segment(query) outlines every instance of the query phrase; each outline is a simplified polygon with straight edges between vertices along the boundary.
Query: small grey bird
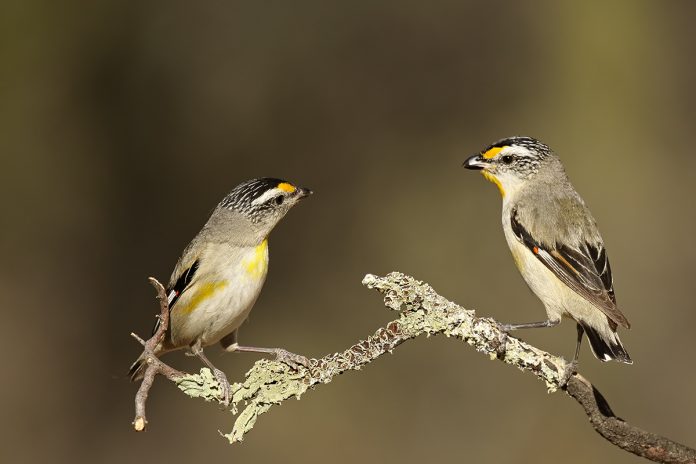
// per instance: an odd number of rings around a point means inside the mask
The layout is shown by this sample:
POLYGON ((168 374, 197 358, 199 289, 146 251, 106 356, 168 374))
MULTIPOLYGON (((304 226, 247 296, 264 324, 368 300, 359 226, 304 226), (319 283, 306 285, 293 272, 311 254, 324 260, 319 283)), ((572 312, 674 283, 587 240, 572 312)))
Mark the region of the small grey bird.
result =
POLYGON ((548 320, 540 322, 502 325, 505 331, 527 328, 551 327, 559 324, 564 315, 576 321, 578 333, 574 362, 578 359, 583 333, 587 334, 594 355, 603 362, 613 360, 629 364, 633 363, 617 335, 617 327, 631 328, 628 320, 617 307, 611 270, 605 248, 594 219, 584 202, 571 184, 558 157, 546 144, 529 137, 510 137, 496 142, 464 162, 464 167, 481 171, 485 178, 498 186, 503 198, 502 219, 504 234, 516 264, 527 284, 545 306, 548 320))
MULTIPOLYGON (((236 187, 219 203, 202 229, 186 248, 176 264, 167 288, 170 311, 170 323, 163 342, 157 347, 157 355, 180 349, 187 349, 202 360, 213 372, 226 391, 225 402, 229 402, 229 384, 223 372, 214 367, 203 353, 203 348, 219 342, 227 352, 242 351, 275 354, 277 358, 291 365, 308 363, 306 358, 278 348, 262 348, 242 346, 237 343, 238 329, 247 318, 264 284, 268 267, 268 236, 274 227, 297 202, 311 194, 311 190, 298 187, 284 180, 271 178, 260 178, 244 182, 236 187)), ((142 356, 131 366, 129 375, 133 381, 141 379, 144 372, 142 356)))

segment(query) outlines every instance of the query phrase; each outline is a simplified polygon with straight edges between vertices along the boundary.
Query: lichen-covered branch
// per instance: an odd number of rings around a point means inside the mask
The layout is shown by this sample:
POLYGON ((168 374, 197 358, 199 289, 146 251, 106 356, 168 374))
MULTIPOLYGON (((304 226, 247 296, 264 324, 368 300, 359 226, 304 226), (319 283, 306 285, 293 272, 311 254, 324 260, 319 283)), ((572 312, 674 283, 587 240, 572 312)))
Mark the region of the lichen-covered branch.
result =
MULTIPOLYGON (((531 373, 543 381, 549 392, 562 389, 581 404, 595 429, 606 439, 625 450, 658 462, 673 463, 696 463, 696 450, 637 428, 614 416, 606 401, 588 381, 578 374, 567 377, 573 366, 561 357, 552 355, 501 331, 495 319, 476 317, 474 311, 467 310, 437 294, 429 285, 399 273, 392 273, 385 277, 367 275, 363 281, 364 285, 381 293, 388 308, 400 312, 399 317, 378 330, 372 335, 341 352, 310 360, 308 368, 300 367, 296 371, 279 361, 263 360, 257 361, 241 383, 233 384, 232 410, 238 416, 231 432, 225 436, 232 442, 242 441, 245 434, 253 428, 259 416, 275 405, 291 398, 299 398, 312 387, 330 382, 335 376, 349 370, 358 370, 380 356, 391 351, 406 340, 422 335, 442 334, 464 341, 493 360, 497 359, 531 373)), ((174 379, 180 389, 190 396, 203 398, 210 401, 220 401, 220 387, 208 369, 202 369, 200 374, 188 375, 174 379)))
MULTIPOLYGON (((383 279, 369 274, 363 279, 363 284, 384 294, 385 305, 394 310, 401 310, 400 317, 379 329, 372 335, 341 352, 310 360, 309 368, 300 368, 296 371, 277 361, 259 360, 246 375, 246 381, 232 385, 233 394, 231 404, 234 412, 241 410, 231 433, 224 435, 232 442, 241 441, 246 433, 254 426, 258 416, 266 412, 273 405, 293 397, 298 398, 313 386, 330 382, 337 375, 349 370, 358 370, 378 357, 391 351, 404 341, 425 334, 430 335, 442 333, 447 336, 460 338, 493 359, 497 358, 522 369, 529 370, 542 379, 550 391, 557 389, 567 366, 565 359, 550 355, 518 339, 508 336, 499 330, 496 322, 492 319, 476 318, 473 311, 466 310, 435 293, 431 287, 402 274, 393 273, 383 279)), ((204 368, 200 374, 184 376, 177 381, 179 388, 189 395, 215 401, 219 400, 219 387, 208 370, 204 368)))

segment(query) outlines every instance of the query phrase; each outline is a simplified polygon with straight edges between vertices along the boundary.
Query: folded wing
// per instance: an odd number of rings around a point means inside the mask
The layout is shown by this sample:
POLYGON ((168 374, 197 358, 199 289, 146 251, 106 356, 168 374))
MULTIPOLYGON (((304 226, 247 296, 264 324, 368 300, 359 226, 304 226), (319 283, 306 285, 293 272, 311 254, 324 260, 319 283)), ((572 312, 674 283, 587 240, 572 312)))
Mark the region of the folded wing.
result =
POLYGON ((582 296, 603 312, 611 321, 626 328, 630 328, 630 323, 617 307, 614 292, 610 265, 607 256, 606 251, 601 243, 592 244, 585 241, 576 247, 572 247, 557 243, 551 247, 537 242, 520 222, 516 210, 512 210, 511 223, 512 229, 518 239, 557 277, 575 292, 582 296))

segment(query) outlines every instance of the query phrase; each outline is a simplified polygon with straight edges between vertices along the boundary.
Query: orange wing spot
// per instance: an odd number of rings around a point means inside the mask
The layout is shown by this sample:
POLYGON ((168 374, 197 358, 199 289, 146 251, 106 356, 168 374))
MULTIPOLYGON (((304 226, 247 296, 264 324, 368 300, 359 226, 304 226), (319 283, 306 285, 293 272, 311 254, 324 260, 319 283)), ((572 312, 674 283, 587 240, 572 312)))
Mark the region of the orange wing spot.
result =
POLYGON ((539 252, 539 248, 536 246, 533 247, 533 252, 534 254, 538 254, 539 252))
POLYGON ((502 146, 504 147, 495 147, 488 150, 484 153, 483 152, 482 157, 485 159, 491 159, 498 155, 503 149, 507 148, 507 146, 502 146))
POLYGON ((277 188, 288 193, 292 193, 296 190, 295 186, 291 184, 286 182, 283 182, 278 184, 277 188))

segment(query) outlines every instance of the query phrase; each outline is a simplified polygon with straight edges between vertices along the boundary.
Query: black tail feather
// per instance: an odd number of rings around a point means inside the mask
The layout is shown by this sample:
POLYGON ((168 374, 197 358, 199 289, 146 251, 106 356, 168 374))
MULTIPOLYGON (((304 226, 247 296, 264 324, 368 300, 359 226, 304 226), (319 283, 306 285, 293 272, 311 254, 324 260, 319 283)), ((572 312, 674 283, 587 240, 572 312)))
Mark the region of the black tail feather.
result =
POLYGON ((144 358, 140 357, 130 367, 128 375, 133 382, 141 379, 144 373, 144 358))
POLYGON ((628 364, 632 364, 633 362, 621 342, 616 332, 612 332, 612 335, 608 338, 597 330, 585 323, 581 323, 589 341, 594 355, 601 361, 606 362, 612 360, 628 364))

